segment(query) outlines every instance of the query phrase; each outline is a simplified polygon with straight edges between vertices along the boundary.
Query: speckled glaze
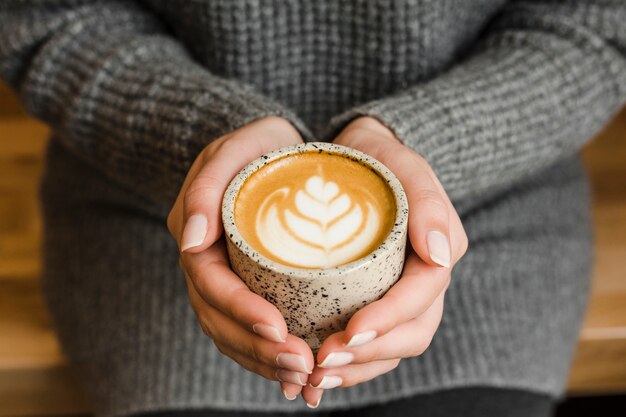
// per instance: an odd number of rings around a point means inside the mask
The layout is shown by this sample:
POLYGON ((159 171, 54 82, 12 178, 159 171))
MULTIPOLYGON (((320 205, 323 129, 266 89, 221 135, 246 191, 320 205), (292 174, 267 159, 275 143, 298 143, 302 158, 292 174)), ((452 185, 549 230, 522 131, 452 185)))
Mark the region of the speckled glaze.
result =
POLYGON ((252 291, 262 296, 276 306, 285 318, 290 333, 304 339, 313 350, 317 350, 327 336, 343 329, 352 315, 363 306, 380 298, 398 279, 404 266, 408 216, 408 205, 404 191, 400 183, 390 170, 377 160, 361 152, 344 146, 321 142, 312 142, 282 148, 264 155, 245 166, 232 181, 225 192, 222 208, 222 216, 231 266, 252 291), (390 233, 380 246, 368 255, 350 263, 327 269, 305 269, 286 266, 273 261, 261 255, 243 240, 234 222, 234 205, 240 188, 250 175, 267 164, 284 156, 311 151, 318 152, 324 151, 343 155, 370 166, 388 183, 396 199, 396 219, 390 233))

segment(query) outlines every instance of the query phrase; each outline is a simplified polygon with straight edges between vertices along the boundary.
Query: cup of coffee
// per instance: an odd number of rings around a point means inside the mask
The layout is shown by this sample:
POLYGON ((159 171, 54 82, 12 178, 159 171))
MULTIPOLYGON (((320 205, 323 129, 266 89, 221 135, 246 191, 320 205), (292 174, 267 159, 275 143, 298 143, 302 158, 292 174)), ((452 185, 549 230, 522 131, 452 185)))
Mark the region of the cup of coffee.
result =
POLYGON ((313 142, 277 149, 251 162, 236 175, 225 192, 222 208, 223 223, 231 267, 252 291, 274 304, 285 317, 289 332, 304 339, 316 351, 327 336, 343 329, 352 315, 365 305, 380 298, 398 279, 404 265, 408 217, 408 204, 401 184, 389 169, 372 157, 354 149, 330 143, 313 142))

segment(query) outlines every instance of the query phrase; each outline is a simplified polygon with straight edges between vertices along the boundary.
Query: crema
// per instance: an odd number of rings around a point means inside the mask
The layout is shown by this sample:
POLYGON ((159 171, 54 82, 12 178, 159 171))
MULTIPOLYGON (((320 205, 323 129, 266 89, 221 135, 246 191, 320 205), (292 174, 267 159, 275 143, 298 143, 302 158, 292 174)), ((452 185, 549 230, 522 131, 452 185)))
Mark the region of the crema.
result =
POLYGON ((396 208, 393 192, 382 177, 374 170, 348 157, 336 153, 310 151, 281 158, 266 165, 250 176, 242 186, 235 202, 235 224, 245 241, 264 256, 284 265, 302 268, 328 268, 348 263, 365 256, 378 247, 389 233, 394 223, 396 208))

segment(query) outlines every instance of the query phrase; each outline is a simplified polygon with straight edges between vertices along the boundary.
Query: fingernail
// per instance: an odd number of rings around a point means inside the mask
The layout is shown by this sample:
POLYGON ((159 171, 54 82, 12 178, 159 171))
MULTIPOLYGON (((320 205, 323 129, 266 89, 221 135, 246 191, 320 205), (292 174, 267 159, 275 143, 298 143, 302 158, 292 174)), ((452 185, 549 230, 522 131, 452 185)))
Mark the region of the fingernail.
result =
POLYGON ((337 387, 341 385, 343 381, 341 377, 337 376, 330 376, 326 375, 328 376, 324 376, 320 383, 316 386, 310 385, 314 388, 325 389, 332 389, 337 387))
POLYGON ((446 236, 442 233, 438 231, 430 231, 427 236, 427 242, 430 256, 432 261, 444 267, 450 267, 450 261, 451 257, 450 250, 450 245, 448 240, 446 236))
POLYGON ((279 353, 276 357, 276 362, 279 367, 288 369, 294 371, 310 374, 312 372, 309 368, 308 370, 305 359, 301 355, 289 353, 279 353))
POLYGON ((301 373, 288 370, 284 369, 278 369, 275 374, 278 380, 283 382, 287 382, 298 385, 305 386, 306 384, 306 380, 304 380, 301 373))
POLYGON ((360 346, 370 342, 376 338, 377 332, 373 330, 367 331, 356 334, 352 337, 348 343, 343 346, 350 348, 360 346))
MULTIPOLYGON (((306 403, 307 407, 314 409, 318 407, 321 401, 321 397, 322 399, 321 395, 320 398, 313 404, 308 403, 308 402, 306 403)), ((323 392, 322 393, 323 395, 323 392)))
POLYGON ((332 368, 342 366, 351 363, 354 358, 353 354, 349 352, 332 352, 326 357, 322 363, 317 366, 324 368, 332 368))
POLYGON ((280 334, 277 328, 273 326, 261 323, 257 323, 252 326, 253 331, 260 336, 270 341, 275 342, 283 343, 286 341, 280 334))
POLYGON ((283 389, 282 392, 286 399, 290 401, 292 401, 296 399, 297 397, 297 395, 295 395, 292 397, 291 397, 287 394, 286 390, 283 389))
POLYGON ((201 245, 206 235, 208 222, 206 217, 202 214, 195 214, 188 219, 184 228, 181 245, 181 251, 185 251, 191 248, 201 245))

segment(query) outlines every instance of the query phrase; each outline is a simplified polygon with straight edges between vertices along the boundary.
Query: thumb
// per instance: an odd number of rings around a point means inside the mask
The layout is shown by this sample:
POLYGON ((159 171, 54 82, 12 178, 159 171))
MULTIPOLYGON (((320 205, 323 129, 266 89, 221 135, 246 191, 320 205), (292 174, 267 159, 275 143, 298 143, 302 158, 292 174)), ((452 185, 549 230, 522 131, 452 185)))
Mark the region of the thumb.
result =
POLYGON ((259 147, 241 144, 239 140, 233 137, 223 143, 209 156, 201 156, 204 160, 199 171, 190 183, 185 191, 183 198, 183 230, 180 247, 181 252, 198 253, 208 248, 219 238, 222 232, 221 213, 221 204, 224 192, 232 178, 249 162, 262 154, 259 147))
POLYGON ((446 195, 434 179, 427 162, 407 150, 394 154, 393 160, 388 162, 394 173, 401 182, 406 193, 409 206, 409 239, 413 248, 425 263, 436 266, 450 267, 452 262, 450 238, 450 206, 446 195))
POLYGON ((231 135, 211 148, 206 148, 201 156, 202 160, 201 166, 197 174, 189 184, 184 193, 183 202, 183 230, 180 247, 181 252, 197 253, 206 249, 214 243, 221 235, 223 228, 221 220, 221 205, 224 192, 233 177, 249 162, 272 150, 285 146, 301 142, 299 135, 295 129, 286 121, 280 123, 275 120, 266 121, 269 126, 262 127, 257 123, 250 124, 238 132, 231 135), (288 125, 286 129, 284 124, 288 125))

